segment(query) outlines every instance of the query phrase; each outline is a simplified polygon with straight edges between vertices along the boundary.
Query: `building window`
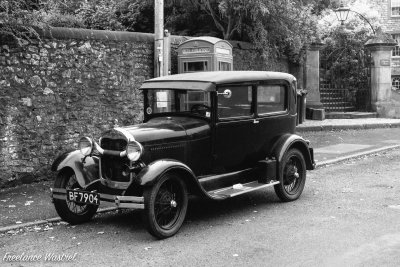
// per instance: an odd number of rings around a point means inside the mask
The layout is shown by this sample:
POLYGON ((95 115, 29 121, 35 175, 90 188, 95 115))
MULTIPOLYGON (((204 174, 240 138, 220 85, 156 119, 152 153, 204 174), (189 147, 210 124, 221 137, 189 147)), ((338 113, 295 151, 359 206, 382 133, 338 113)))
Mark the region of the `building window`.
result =
POLYGON ((400 16, 400 0, 391 0, 391 16, 400 16))
POLYGON ((396 76, 392 77, 392 89, 395 90, 400 90, 400 76, 396 76))
POLYGON ((392 56, 395 57, 400 57, 400 34, 393 34, 392 37, 397 43, 397 47, 396 45, 392 51, 392 56))

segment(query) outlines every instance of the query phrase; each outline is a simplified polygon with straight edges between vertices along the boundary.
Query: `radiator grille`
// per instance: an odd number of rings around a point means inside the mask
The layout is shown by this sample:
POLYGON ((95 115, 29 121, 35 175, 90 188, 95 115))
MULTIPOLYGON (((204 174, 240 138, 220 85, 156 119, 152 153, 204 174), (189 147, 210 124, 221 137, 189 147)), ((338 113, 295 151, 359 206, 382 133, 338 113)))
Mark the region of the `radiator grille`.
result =
MULTIPOLYGON (((130 178, 129 175, 124 177, 123 172, 127 167, 130 163, 128 158, 124 157, 124 158, 113 156, 106 156, 101 156, 101 174, 103 178, 114 181, 121 182, 129 182, 130 178)), ((103 138, 101 141, 101 147, 106 150, 121 151, 125 150, 127 145, 127 141, 122 139, 117 139, 103 138)))

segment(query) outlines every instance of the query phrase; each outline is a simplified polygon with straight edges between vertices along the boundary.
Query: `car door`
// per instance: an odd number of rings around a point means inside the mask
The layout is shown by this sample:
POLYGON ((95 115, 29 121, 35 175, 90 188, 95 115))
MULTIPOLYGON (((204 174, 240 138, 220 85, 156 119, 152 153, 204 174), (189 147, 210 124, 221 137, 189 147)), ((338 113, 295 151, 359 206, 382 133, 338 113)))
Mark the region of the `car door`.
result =
POLYGON ((254 114, 253 85, 237 85, 221 86, 218 88, 217 105, 217 119, 215 128, 214 149, 214 162, 213 166, 215 171, 219 173, 239 170, 250 166, 255 151, 257 150, 253 142, 254 136, 254 114), (226 94, 229 89, 230 95, 226 94))
POLYGON ((257 159, 259 160, 264 159, 278 138, 284 134, 289 133, 294 133, 295 127, 296 115, 290 113, 290 105, 294 103, 295 100, 290 98, 295 97, 288 82, 279 80, 273 80, 260 83, 256 87, 255 94, 256 92, 256 120, 259 122, 256 124, 254 142, 257 148, 257 159))

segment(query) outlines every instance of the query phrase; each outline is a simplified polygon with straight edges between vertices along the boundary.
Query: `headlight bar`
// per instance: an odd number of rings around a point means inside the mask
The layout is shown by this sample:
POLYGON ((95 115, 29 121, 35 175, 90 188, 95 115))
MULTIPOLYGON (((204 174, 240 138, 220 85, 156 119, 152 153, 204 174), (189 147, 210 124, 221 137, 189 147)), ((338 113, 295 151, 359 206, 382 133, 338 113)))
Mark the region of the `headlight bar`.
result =
POLYGON ((121 157, 125 157, 127 154, 126 150, 122 151, 118 151, 108 150, 102 149, 99 144, 96 143, 98 142, 93 141, 95 149, 102 155, 117 156, 121 157))
POLYGON ((130 140, 128 144, 126 149, 124 151, 120 151, 108 150, 101 148, 101 147, 97 142, 92 139, 87 137, 82 137, 80 143, 80 147, 81 153, 85 156, 86 156, 90 155, 93 151, 93 149, 96 149, 99 153, 101 155, 106 155, 120 157, 127 157, 132 161, 138 161, 141 156, 143 152, 143 147, 140 143, 135 140, 130 140))

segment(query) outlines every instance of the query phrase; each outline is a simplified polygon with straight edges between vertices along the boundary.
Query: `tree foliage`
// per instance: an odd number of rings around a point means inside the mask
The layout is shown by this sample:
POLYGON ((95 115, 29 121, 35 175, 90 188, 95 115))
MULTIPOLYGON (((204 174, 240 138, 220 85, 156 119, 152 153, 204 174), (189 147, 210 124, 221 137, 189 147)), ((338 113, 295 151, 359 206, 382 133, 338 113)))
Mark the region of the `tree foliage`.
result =
POLYGON ((367 41, 374 36, 374 30, 379 32, 380 27, 378 14, 375 7, 371 5, 365 0, 351 1, 349 8, 355 12, 350 12, 346 21, 341 25, 333 11, 331 10, 323 12, 321 19, 318 26, 322 41, 326 44, 321 52, 322 81, 334 87, 347 89, 348 95, 356 95, 358 90, 366 88, 368 81, 368 71, 370 63, 370 57, 364 46, 367 41), (360 17, 356 12, 361 14, 360 17))
MULTIPOLYGON (((317 13, 331 5, 329 0, 322 1, 310 0, 283 0, 279 1, 267 0, 188 0, 184 1, 174 0, 165 0, 165 27, 170 30, 173 34, 194 36, 207 35, 229 40, 238 40, 252 42, 268 57, 286 54, 292 59, 298 59, 293 55, 298 55, 301 49, 316 36, 316 25, 317 13)), ((144 14, 140 11, 153 9, 153 0, 124 0, 131 3, 132 14, 134 14, 144 14)), ((131 27, 123 23, 127 28, 138 29, 138 25, 143 25, 143 20, 133 19, 129 21, 131 27)), ((152 23, 146 28, 153 29, 153 21, 148 21, 152 23)), ((135 16, 140 19, 140 15, 135 16)))
POLYGON ((125 30, 121 23, 118 19, 117 14, 118 9, 120 5, 119 1, 115 0, 96 0, 92 1, 84 1, 76 11, 76 15, 81 18, 86 28, 90 29, 107 30, 125 30))
MULTIPOLYGON (((269 58, 281 55, 289 55, 291 59, 297 60, 300 50, 316 36, 316 26, 317 16, 325 9, 331 5, 331 0, 283 0, 277 1, 271 0, 164 0, 165 27, 173 34, 191 36, 198 36, 205 35, 218 37, 223 39, 238 40, 251 42, 269 58)), ((22 15, 24 9, 22 3, 39 0, 0 0, 2 4, 7 3, 7 8, 14 3, 19 3, 18 12, 8 12, 15 20, 14 26, 18 23, 18 18, 24 18, 24 22, 29 25, 41 23, 46 23, 51 26, 81 27, 92 29, 154 32, 154 0, 41 0, 37 11, 28 10, 30 17, 22 15), (36 19, 35 23, 31 23, 27 18, 36 19)), ((14 27, 15 32, 19 32, 18 28, 14 27)))
POLYGON ((39 10, 39 6, 37 1, 31 0, 0 0, 0 33, 3 37, 1 38, 10 38, 16 41, 21 44, 22 40, 26 39, 39 38, 38 34, 37 29, 42 28, 46 25, 43 22, 43 16, 39 10))

